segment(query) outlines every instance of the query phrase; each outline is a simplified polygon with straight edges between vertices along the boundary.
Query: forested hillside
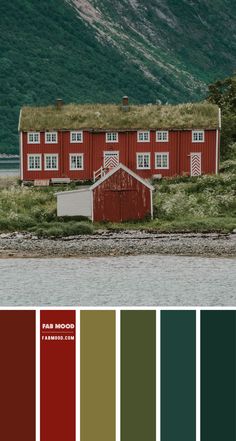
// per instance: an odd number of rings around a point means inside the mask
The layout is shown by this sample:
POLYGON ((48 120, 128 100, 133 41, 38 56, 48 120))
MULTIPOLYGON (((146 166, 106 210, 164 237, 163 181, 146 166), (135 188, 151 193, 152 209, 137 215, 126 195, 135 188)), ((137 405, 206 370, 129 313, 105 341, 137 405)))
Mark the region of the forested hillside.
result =
POLYGON ((193 1, 177 0, 57 0, 15 0, 11 2, 0 0, 0 152, 16 152, 18 147, 17 125, 19 110, 22 105, 42 105, 51 103, 59 96, 67 102, 118 102, 123 94, 128 94, 132 102, 141 103, 162 101, 173 103, 201 99, 207 95, 207 84, 218 78, 223 78, 232 73, 235 66, 236 36, 234 28, 236 17, 236 4, 228 0, 197 0, 193 1))

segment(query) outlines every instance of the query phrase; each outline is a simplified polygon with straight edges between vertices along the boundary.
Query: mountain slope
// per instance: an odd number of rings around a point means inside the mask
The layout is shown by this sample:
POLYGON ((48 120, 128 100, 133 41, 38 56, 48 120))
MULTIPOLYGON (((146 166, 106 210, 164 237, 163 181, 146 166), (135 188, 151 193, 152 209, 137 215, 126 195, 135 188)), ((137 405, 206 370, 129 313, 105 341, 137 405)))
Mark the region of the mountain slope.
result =
POLYGON ((118 102, 123 94, 128 94, 135 103, 163 101, 175 102, 199 99, 205 96, 207 83, 215 79, 231 74, 235 65, 236 39, 234 27, 236 12, 236 5, 232 6, 231 0, 112 0, 15 0, 11 2, 0 0, 0 150, 10 151, 10 147, 17 148, 17 122, 19 109, 22 105, 45 104, 53 102, 56 97, 61 97, 67 102, 118 102))

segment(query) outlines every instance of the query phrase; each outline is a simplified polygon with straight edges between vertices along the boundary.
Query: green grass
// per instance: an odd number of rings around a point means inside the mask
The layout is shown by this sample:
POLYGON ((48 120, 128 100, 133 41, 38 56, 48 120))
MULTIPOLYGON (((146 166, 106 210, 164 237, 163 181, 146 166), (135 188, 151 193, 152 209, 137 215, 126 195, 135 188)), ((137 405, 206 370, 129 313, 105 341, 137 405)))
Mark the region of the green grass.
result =
MULTIPOLYGON (((207 175, 196 178, 191 178, 184 176, 152 182, 155 188, 154 197, 154 219, 140 222, 130 222, 119 224, 106 223, 102 224, 97 223, 93 224, 87 218, 58 218, 56 214, 56 200, 55 193, 66 188, 62 186, 43 188, 21 187, 15 178, 0 178, 0 232, 11 232, 16 231, 31 232, 40 237, 58 237, 74 235, 92 234, 99 229, 110 230, 138 229, 143 230, 165 232, 229 232, 236 228, 236 161, 222 163, 221 170, 231 170, 215 175, 207 175)), ((75 188, 75 184, 71 184, 70 188, 75 188)))
POLYGON ((20 129, 24 131, 34 130, 41 131, 46 129, 50 130, 57 129, 86 129, 90 128, 97 129, 154 129, 161 128, 165 129, 190 128, 214 128, 218 127, 218 106, 206 102, 204 103, 196 103, 180 104, 175 106, 167 105, 163 106, 159 105, 149 105, 137 106, 131 105, 129 111, 125 112, 121 110, 120 105, 104 104, 96 104, 92 105, 86 104, 82 105, 75 104, 65 105, 58 111, 55 106, 39 107, 24 107, 21 114, 20 129))

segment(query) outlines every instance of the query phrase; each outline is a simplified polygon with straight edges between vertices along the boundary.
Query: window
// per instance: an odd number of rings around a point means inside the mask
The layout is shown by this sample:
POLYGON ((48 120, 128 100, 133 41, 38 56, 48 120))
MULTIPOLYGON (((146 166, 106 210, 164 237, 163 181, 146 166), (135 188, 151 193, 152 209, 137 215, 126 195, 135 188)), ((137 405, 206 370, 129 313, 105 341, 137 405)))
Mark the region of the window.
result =
POLYGON ((40 142, 40 133, 38 132, 28 132, 28 143, 33 144, 39 144, 40 142))
POLYGON ((202 130, 196 130, 192 131, 192 142, 204 142, 204 131, 202 130))
POLYGON ((140 142, 150 142, 150 132, 148 131, 138 131, 137 134, 137 141, 140 142))
POLYGON ((155 153, 155 168, 158 169, 168 169, 169 167, 169 153, 161 153, 157 152, 159 153, 155 153))
POLYGON ((41 155, 37 154, 38 155, 28 155, 28 170, 41 170, 41 155))
POLYGON ((45 143, 57 143, 58 137, 58 136, 57 132, 46 132, 45 135, 45 143))
POLYGON ((73 143, 82 143, 83 141, 83 132, 81 131, 71 131, 70 134, 70 142, 73 143))
POLYGON ((70 170, 82 170, 83 168, 83 154, 70 154, 70 170))
POLYGON ((58 170, 58 154, 46 154, 45 157, 45 162, 44 166, 45 170, 58 170))
POLYGON ((150 153, 138 153, 137 156, 137 169, 150 169, 150 153))
POLYGON ((106 141, 107 143, 112 142, 118 142, 118 132, 109 132, 107 133, 106 134, 106 141))
POLYGON ((168 142, 169 140, 169 135, 168 131, 156 131, 156 141, 159 142, 168 142))

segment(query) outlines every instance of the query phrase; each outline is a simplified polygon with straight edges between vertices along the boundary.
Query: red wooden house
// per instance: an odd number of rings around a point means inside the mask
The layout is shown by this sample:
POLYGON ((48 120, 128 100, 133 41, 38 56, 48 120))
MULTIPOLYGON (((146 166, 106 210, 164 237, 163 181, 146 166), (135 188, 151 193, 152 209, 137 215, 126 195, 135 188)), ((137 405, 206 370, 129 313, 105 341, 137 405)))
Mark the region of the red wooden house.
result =
POLYGON ((193 176, 204 174, 213 174, 218 172, 220 140, 220 112, 217 106, 208 103, 184 104, 175 106, 167 105, 163 106, 157 105, 129 105, 128 98, 124 96, 122 105, 74 105, 64 105, 59 99, 54 106, 33 108, 25 107, 21 110, 19 123, 20 139, 21 173, 21 181, 59 182, 95 180, 101 176, 104 172, 121 163, 139 175, 144 178, 173 176, 185 174, 193 176))

